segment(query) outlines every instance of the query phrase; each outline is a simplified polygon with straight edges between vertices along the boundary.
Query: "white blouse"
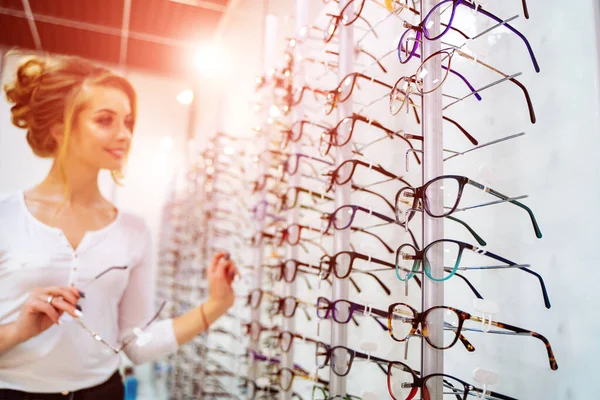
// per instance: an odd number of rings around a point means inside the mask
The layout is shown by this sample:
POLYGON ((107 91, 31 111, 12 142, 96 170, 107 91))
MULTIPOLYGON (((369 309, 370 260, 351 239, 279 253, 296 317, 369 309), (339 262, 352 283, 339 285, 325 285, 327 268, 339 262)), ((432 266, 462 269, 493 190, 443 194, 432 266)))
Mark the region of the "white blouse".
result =
MULTIPOLYGON (((104 228, 86 233, 78 247, 74 250, 60 229, 46 225, 33 216, 26 206, 23 190, 0 198, 0 325, 17 320, 22 305, 33 288, 52 286, 73 286, 84 291, 86 297, 79 300, 83 311, 82 322, 112 346, 118 348, 122 340, 131 337, 133 331, 144 326, 155 315, 152 275, 152 241, 150 231, 142 219, 132 214, 119 211, 116 219, 104 228), (113 266, 126 267, 112 270, 92 282, 94 277, 113 266)), ((41 334, 11 349, 0 354, 0 388, 13 389, 31 392, 55 392, 72 391, 100 384, 109 378, 119 366, 120 358, 110 347, 97 340, 75 320, 65 313, 59 325, 54 325, 41 334)), ((170 318, 155 322, 123 350, 130 360, 136 364, 152 361, 176 351, 178 346, 170 318)))

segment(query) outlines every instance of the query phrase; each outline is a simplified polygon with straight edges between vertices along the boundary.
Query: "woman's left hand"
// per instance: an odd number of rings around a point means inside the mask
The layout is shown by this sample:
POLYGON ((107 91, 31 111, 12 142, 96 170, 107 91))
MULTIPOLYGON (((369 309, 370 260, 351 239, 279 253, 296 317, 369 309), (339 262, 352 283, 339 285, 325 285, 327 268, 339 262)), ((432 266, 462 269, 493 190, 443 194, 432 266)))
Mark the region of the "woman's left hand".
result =
POLYGON ((213 302, 214 306, 224 313, 228 309, 234 304, 235 298, 235 294, 232 285, 235 278, 239 273, 235 265, 231 260, 227 252, 219 252, 214 256, 207 273, 207 277, 209 285, 209 302, 213 302))

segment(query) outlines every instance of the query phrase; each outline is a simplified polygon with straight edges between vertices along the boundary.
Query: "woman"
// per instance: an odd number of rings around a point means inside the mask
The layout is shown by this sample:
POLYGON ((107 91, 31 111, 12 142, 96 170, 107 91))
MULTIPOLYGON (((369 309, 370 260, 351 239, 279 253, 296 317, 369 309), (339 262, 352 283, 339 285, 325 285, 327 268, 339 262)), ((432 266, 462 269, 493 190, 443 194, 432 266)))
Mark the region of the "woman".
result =
POLYGON ((235 302, 232 284, 238 271, 225 252, 215 255, 208 270, 209 300, 180 317, 155 321, 145 328, 156 313, 153 304, 151 258, 152 251, 150 231, 141 218, 119 210, 101 195, 97 184, 99 170, 109 169, 117 184, 129 152, 136 116, 136 94, 131 84, 125 79, 79 58, 64 57, 46 61, 35 57, 22 61, 14 80, 4 87, 11 108, 13 124, 27 131, 27 141, 36 155, 55 159, 45 180, 36 187, 0 198, 0 359, 0 399, 123 399, 123 388, 118 370, 121 349, 136 365, 163 357, 205 330, 235 302))

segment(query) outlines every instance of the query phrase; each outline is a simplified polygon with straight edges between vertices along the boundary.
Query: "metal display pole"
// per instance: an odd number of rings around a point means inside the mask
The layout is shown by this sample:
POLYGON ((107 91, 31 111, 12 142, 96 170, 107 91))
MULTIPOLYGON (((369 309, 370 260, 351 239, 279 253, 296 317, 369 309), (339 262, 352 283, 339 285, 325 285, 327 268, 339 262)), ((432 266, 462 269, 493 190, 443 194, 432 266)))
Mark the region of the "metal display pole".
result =
MULTIPOLYGON (((268 72, 275 64, 275 58, 277 31, 277 17, 273 15, 267 14, 265 18, 264 47, 264 65, 263 72, 268 72)), ((264 246, 262 245, 254 249, 253 264, 255 268, 254 283, 253 288, 262 288, 263 281, 262 266, 264 263, 264 246)), ((268 149, 270 138, 270 126, 262 134, 262 143, 259 145, 268 156, 268 149)), ((248 373, 249 380, 255 380, 257 376, 256 360, 252 359, 248 373)), ((261 312, 260 308, 251 310, 251 321, 255 321, 260 322, 261 312)), ((261 169, 259 172, 259 177, 266 173, 268 168, 268 159, 261 159, 261 169)), ((265 218, 260 218, 256 226, 258 231, 264 230, 265 224, 265 218)), ((254 351, 258 351, 258 344, 251 339, 250 342, 249 350, 254 351)), ((267 186, 261 192, 259 201, 266 201, 267 186)), ((268 111, 270 105, 264 108, 268 111)))
MULTIPOLYGON (((340 80, 353 71, 354 53, 353 25, 346 26, 340 21, 338 28, 339 40, 339 64, 338 75, 340 80)), ((339 345, 346 346, 348 341, 348 325, 331 322, 331 346, 339 345)), ((338 279, 332 274, 333 279, 332 294, 332 300, 343 299, 349 299, 349 284, 348 279, 338 279)), ((350 251, 350 230, 334 230, 334 253, 341 251, 350 251)), ((330 398, 337 395, 346 396, 346 377, 341 377, 330 371, 330 398)), ((336 188, 335 197, 335 207, 350 204, 351 191, 349 183, 336 188)), ((351 141, 344 146, 336 148, 336 164, 338 165, 352 158, 351 141)), ((337 118, 339 120, 352 115, 352 96, 344 102, 338 105, 337 118)), ((339 6, 340 12, 352 0, 339 0, 339 6)))
MULTIPOLYGON (((308 2, 304 0, 296 0, 296 33, 308 23, 308 2)), ((302 63, 298 61, 303 53, 303 43, 296 43, 294 54, 294 62, 293 70, 300 73, 294 76, 295 80, 298 75, 298 84, 303 85, 305 80, 304 72, 302 67, 302 63)), ((294 350, 292 346, 288 352, 283 354, 282 361, 282 367, 293 369, 294 361, 294 350)), ((284 284, 284 296, 292 296, 297 297, 296 279, 290 283, 284 284)), ((299 216, 298 207, 293 207, 288 216, 288 224, 299 223, 299 216)), ((295 332, 295 317, 293 318, 284 318, 283 329, 288 331, 295 332)), ((301 120, 303 116, 303 109, 301 104, 293 108, 292 119, 295 121, 301 120)), ((299 255, 298 246, 288 246, 288 252, 289 258, 297 260, 299 255)), ((299 186, 301 179, 301 175, 298 171, 297 173, 289 177, 289 184, 292 186, 299 186)), ((294 154, 300 152, 300 144, 292 141, 290 144, 290 154, 294 154)), ((290 400, 292 393, 291 391, 280 391, 280 400, 290 400)))
MULTIPOLYGON (((422 114, 423 155, 423 184, 443 174, 443 159, 442 90, 437 90, 431 93, 423 95, 422 114)), ((422 339, 422 351, 421 366, 422 376, 443 372, 443 351, 436 350, 422 339)), ((444 304, 444 287, 442 282, 437 282, 424 277, 422 292, 422 310, 424 311, 432 307, 444 304)), ((423 247, 436 240, 443 238, 443 218, 431 218, 423 211, 423 247)), ((433 59, 434 63, 428 66, 427 74, 422 78, 425 90, 434 87, 434 82, 441 80, 441 67, 439 59, 433 59)), ((428 321, 428 335, 443 339, 443 314, 436 315, 435 320, 428 321)), ((441 48, 440 41, 430 41, 422 37, 421 48, 422 61, 441 48)), ((432 269, 433 276, 443 276, 443 250, 441 249, 433 256, 432 269)), ((434 400, 443 400, 442 380, 438 381, 436 386, 429 388, 429 399, 434 400)), ((421 0, 421 16, 427 15, 430 10, 439 3, 439 0, 421 0)), ((435 210, 441 210, 443 206, 443 196, 429 196, 430 206, 435 210)), ((430 31, 434 29, 439 30, 440 24, 439 16, 433 20, 433 26, 427 27, 430 31)), ((438 186, 436 193, 441 195, 443 188, 438 186)))

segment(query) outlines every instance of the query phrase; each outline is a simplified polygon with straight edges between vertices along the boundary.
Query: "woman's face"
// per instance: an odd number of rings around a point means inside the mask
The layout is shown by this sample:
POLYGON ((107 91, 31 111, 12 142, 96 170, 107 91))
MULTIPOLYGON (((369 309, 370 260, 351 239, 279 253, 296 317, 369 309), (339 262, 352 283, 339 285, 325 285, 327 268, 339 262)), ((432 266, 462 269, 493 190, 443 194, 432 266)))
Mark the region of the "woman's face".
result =
POLYGON ((124 166, 126 156, 129 150, 132 136, 132 131, 134 122, 129 98, 124 92, 118 89, 104 86, 93 86, 86 89, 88 98, 74 123, 69 142, 68 158, 77 163, 82 163, 96 169, 117 170, 124 166))

